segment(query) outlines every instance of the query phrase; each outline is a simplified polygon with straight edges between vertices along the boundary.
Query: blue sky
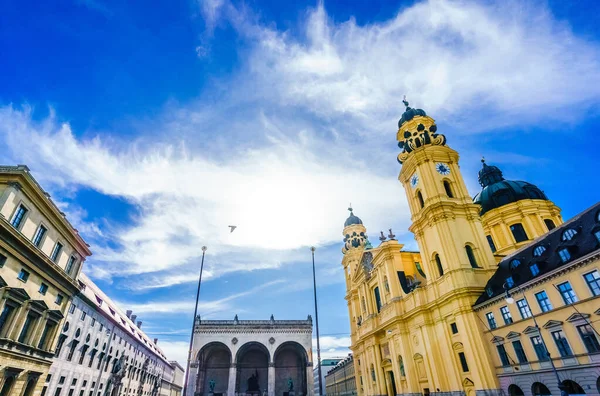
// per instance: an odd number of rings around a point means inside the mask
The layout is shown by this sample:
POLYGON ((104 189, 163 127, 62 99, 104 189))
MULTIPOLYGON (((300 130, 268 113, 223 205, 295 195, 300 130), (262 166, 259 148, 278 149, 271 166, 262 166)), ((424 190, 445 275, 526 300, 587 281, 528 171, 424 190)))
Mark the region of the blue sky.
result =
POLYGON ((271 313, 278 319, 304 318, 313 312, 309 247, 315 244, 324 356, 344 355, 350 338, 341 263, 341 231, 350 201, 376 243, 379 231, 391 228, 408 248, 417 247, 408 229, 410 218, 403 189, 398 182, 396 123, 402 112, 402 95, 435 118, 449 145, 461 153, 461 168, 472 196, 480 190, 476 178, 482 155, 503 170, 506 177, 537 183, 562 210, 566 219, 598 201, 596 129, 600 99, 600 4, 596 2, 355 1, 296 2, 215 0, 158 2, 91 0, 62 0, 32 4, 23 1, 3 2, 0 20, 0 163, 27 164, 91 245, 94 253, 84 269, 123 309, 133 309, 169 355, 184 362, 202 245, 208 246, 200 312, 204 318, 268 318, 271 313), (239 225, 231 235, 227 225, 239 225))

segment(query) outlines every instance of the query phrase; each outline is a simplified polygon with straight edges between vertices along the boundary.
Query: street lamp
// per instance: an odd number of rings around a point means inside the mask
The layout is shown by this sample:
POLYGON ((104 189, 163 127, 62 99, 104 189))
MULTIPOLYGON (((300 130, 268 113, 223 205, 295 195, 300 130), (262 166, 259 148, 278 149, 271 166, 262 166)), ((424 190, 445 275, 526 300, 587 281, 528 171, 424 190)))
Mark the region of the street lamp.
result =
POLYGON ((319 387, 319 396, 323 395, 322 394, 322 383, 320 349, 319 329, 318 318, 317 296, 316 285, 315 262, 314 257, 314 253, 316 249, 313 245, 310 249, 312 253, 312 262, 313 278, 314 294, 315 316, 316 324, 317 346, 318 371, 319 387))
MULTIPOLYGON (((541 331, 536 319, 536 316, 531 312, 532 317, 535 326, 538 331, 539 336, 541 341, 551 365, 553 371, 556 377, 558 383, 558 387, 561 393, 561 396, 568 396, 568 393, 560 378, 544 339, 541 331)), ((513 304, 515 301, 511 295, 509 291, 509 287, 506 282, 502 285, 505 290, 505 301, 509 304, 513 304)), ((531 310, 529 303, 526 296, 523 291, 523 298, 527 306, 531 310)))
POLYGON ((207 246, 202 246, 202 254, 201 263, 198 281, 197 292, 195 304, 194 314, 192 324, 192 329, 190 339, 186 371, 185 374, 183 393, 183 396, 186 396, 187 392, 187 384, 189 376, 189 371, 190 367, 194 332, 198 306, 201 283, 205 253, 207 249, 207 246))

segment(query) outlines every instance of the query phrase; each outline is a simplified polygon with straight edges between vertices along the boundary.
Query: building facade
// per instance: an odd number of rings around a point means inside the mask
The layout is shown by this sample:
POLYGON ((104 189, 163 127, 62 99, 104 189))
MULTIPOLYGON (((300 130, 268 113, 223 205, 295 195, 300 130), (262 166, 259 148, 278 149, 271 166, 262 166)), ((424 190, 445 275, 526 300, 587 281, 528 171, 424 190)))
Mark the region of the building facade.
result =
POLYGON ((327 394, 331 396, 353 396, 357 394, 356 383, 356 379, 354 371, 354 362, 352 354, 349 354, 347 358, 341 360, 330 370, 325 378, 326 390, 327 394))
POLYGON ((55 360, 45 381, 42 395, 57 396, 61 395, 100 396, 134 395, 169 396, 175 375, 175 370, 157 345, 158 339, 151 340, 142 330, 142 322, 130 311, 123 313, 85 274, 79 276, 80 292, 73 300, 67 312, 65 322, 61 329, 55 353, 55 360))
POLYGON ((176 361, 169 361, 170 364, 174 371, 173 374, 173 380, 171 383, 169 396, 181 396, 183 387, 184 379, 184 368, 176 361))
POLYGON ((402 165, 398 179, 404 187, 412 217, 411 231, 414 235, 420 252, 404 251, 391 231, 387 237, 381 233, 381 243, 377 248, 371 245, 362 221, 352 213, 344 225, 343 265, 347 284, 346 298, 351 320, 351 336, 356 378, 359 395, 435 394, 502 395, 494 369, 494 363, 486 348, 487 341, 481 332, 477 316, 472 307, 496 269, 496 261, 486 238, 478 204, 474 203, 468 192, 460 170, 458 153, 447 145, 446 137, 438 132, 436 124, 422 109, 411 109, 406 101, 406 110, 399 121, 397 137, 401 151, 397 159, 402 165))
POLYGON ((319 366, 318 362, 316 366, 313 370, 314 392, 315 395, 326 395, 325 378, 328 372, 333 369, 338 362, 342 360, 341 358, 331 358, 329 359, 322 359, 320 364, 321 368, 321 378, 319 378, 319 366), (318 389, 321 383, 321 391, 318 389))
POLYGON ((237 315, 234 320, 202 320, 198 316, 195 324, 189 376, 186 395, 222 396, 247 395, 274 396, 313 396, 312 321, 310 316, 305 320, 276 320, 271 316, 271 320, 238 320, 237 315))
POLYGON ((39 395, 52 363, 55 349, 66 312, 74 295, 79 291, 77 279, 84 261, 91 253, 86 243, 31 175, 27 166, 0 166, 0 395, 39 395))
POLYGON ((569 395, 584 394, 600 394, 600 345, 597 321, 600 313, 600 203, 596 205, 507 256, 500 263, 497 271, 487 284, 485 293, 478 300, 474 308, 479 315, 483 327, 489 353, 493 358, 495 369, 501 385, 508 395, 560 395, 559 383, 569 395))

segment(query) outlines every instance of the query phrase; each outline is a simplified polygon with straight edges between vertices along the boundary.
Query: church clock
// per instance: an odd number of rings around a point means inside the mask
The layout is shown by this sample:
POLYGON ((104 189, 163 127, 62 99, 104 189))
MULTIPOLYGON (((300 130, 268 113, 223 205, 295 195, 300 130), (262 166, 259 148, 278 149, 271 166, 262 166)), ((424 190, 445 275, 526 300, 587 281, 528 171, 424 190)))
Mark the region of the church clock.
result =
POLYGON ((441 175, 446 176, 450 174, 450 169, 448 165, 443 163, 436 163, 435 167, 437 172, 441 175))
POLYGON ((410 184, 412 188, 415 188, 417 186, 419 179, 417 174, 415 173, 410 179, 410 184))

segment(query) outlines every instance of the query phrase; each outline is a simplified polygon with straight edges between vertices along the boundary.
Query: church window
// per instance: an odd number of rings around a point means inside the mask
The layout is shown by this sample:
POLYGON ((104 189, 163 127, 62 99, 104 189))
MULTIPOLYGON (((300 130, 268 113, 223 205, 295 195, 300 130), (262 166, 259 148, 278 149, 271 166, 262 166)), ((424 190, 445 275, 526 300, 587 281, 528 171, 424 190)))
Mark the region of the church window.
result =
POLYGON ((472 268, 480 268, 477 263, 472 247, 468 245, 466 245, 465 248, 467 256, 469 260, 470 264, 472 268))
POLYGON ((512 259, 510 263, 510 268, 513 269, 517 268, 521 263, 521 261, 517 259, 512 259))
POLYGON ((538 257, 542 255, 546 250, 546 247, 542 245, 540 245, 536 247, 533 252, 534 257, 538 257))
POLYGON ((577 235, 577 231, 574 229, 570 228, 566 230, 565 230, 562 235, 562 240, 564 241, 568 241, 572 240, 575 235, 577 235))
POLYGON ((381 300, 380 296, 379 287, 375 287, 374 290, 374 294, 377 308, 377 312, 380 312, 381 308, 381 300))
POLYGON ((443 183, 446 194, 449 198, 454 198, 450 184, 447 180, 443 180, 445 181, 443 183))
POLYGON ((451 323, 450 325, 452 333, 452 334, 456 334, 458 333, 458 329, 456 323, 451 323))
POLYGON ((509 227, 514 238, 516 243, 522 242, 527 240, 529 239, 521 223, 517 223, 512 225, 509 227))
POLYGON ((550 219, 544 219, 544 222, 546 226, 549 231, 555 228, 556 227, 554 221, 550 219))
POLYGON ((418 191, 417 194, 417 198, 419 202, 421 208, 425 207, 424 206, 424 200, 422 195, 420 191, 418 191))
POLYGON ((469 372, 469 369, 464 352, 459 352, 458 354, 462 369, 463 372, 469 372))
POLYGON ((491 235, 486 235, 486 238, 491 249, 492 253, 495 253, 497 249, 496 248, 493 240, 491 235))
POLYGON ((371 373, 372 381, 375 382, 376 380, 375 370, 373 365, 371 365, 371 373))
POLYGON ((444 273, 442 265, 440 258, 438 254, 435 254, 434 257, 434 259, 436 263, 439 274, 440 277, 444 275, 444 273))

